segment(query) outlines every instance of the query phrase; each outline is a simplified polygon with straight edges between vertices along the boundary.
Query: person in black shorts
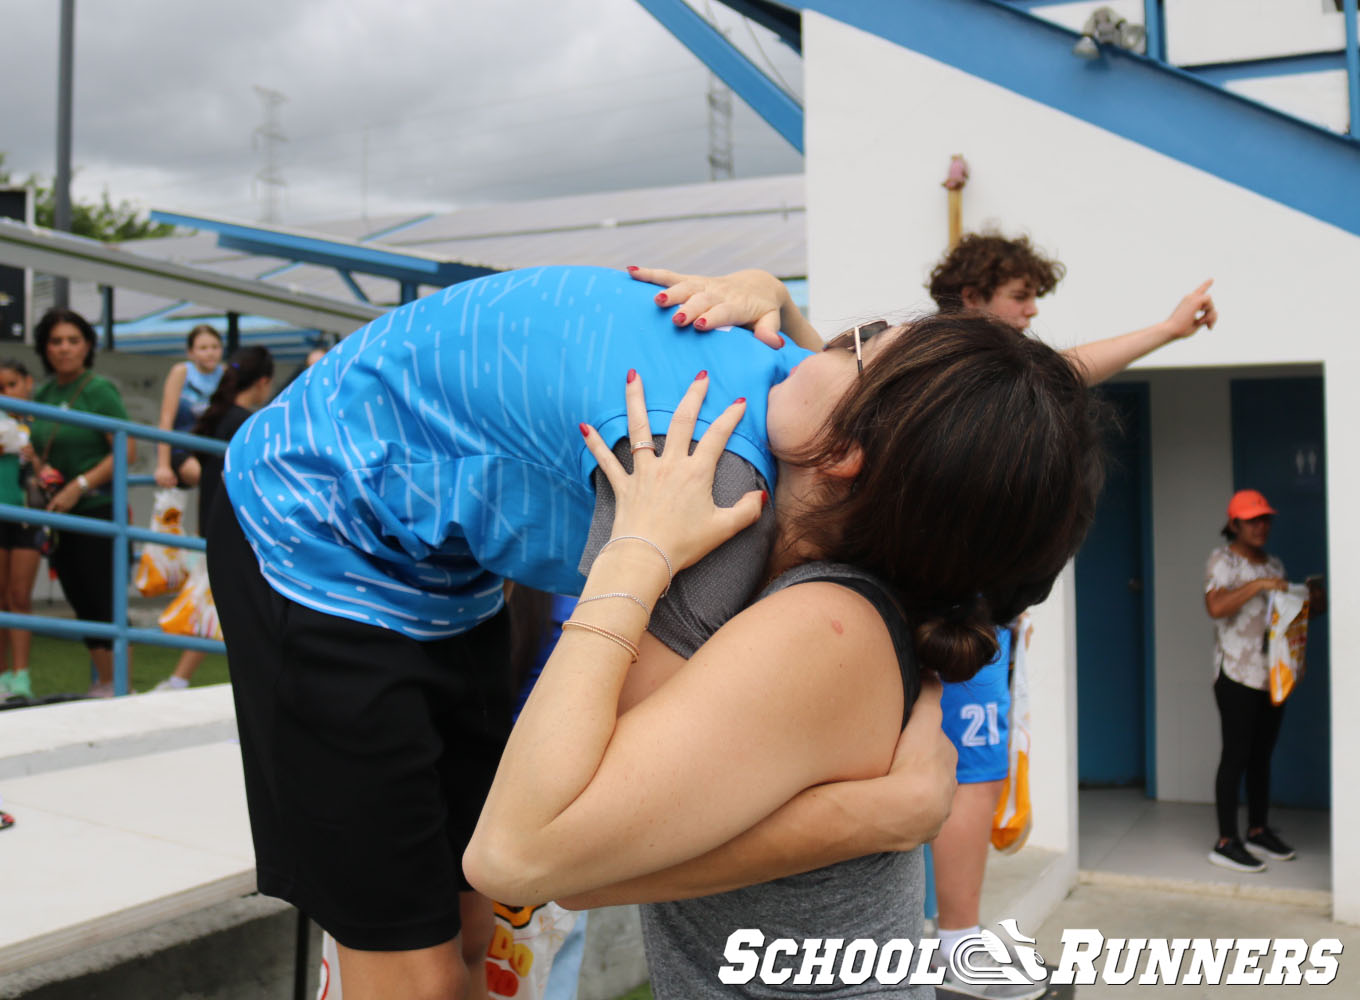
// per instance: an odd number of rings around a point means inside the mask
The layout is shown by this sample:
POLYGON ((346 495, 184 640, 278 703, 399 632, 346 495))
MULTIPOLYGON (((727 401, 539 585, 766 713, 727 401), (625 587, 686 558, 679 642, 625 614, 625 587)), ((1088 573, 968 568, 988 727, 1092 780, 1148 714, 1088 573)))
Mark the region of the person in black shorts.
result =
MULTIPOLYGON (((32 593, 47 535, 43 528, 21 522, 3 521, 0 525, 0 610, 28 615, 32 609, 32 593)), ((15 417, 4 415, 0 421, 0 502, 24 505, 23 477, 32 467, 23 457, 28 443, 28 426, 15 417)), ((23 629, 0 630, 0 699, 9 696, 34 697, 28 663, 32 632, 23 629)), ((27 400, 31 397, 34 382, 25 365, 17 360, 0 360, 0 395, 27 400)))

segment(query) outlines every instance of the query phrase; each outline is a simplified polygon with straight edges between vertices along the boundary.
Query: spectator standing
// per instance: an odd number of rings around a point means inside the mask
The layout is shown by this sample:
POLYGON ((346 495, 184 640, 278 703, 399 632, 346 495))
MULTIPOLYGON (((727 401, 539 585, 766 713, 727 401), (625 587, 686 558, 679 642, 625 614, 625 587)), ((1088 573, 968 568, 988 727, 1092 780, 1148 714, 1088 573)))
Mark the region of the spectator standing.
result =
POLYGON ((1222 749, 1214 786, 1219 837, 1207 860, 1216 865, 1236 871, 1263 872, 1267 866, 1263 859, 1291 860, 1296 852, 1267 826, 1271 759, 1285 707, 1271 704, 1265 643, 1268 624, 1269 592, 1287 590, 1284 564, 1265 550, 1276 512, 1258 490, 1240 490, 1231 497, 1222 534, 1228 543, 1211 552, 1205 571, 1205 607, 1215 626, 1215 668, 1214 695, 1221 721, 1222 749), (1245 844, 1237 834, 1238 789, 1246 773, 1248 824, 1245 844))
MULTIPOLYGON (((188 432, 207 408, 223 372, 222 358, 223 344, 220 333, 211 325, 199 324, 186 337, 186 360, 175 364, 166 375, 158 424, 160 429, 188 432)), ((157 446, 157 460, 154 476, 158 487, 167 488, 176 486, 191 487, 199 484, 201 471, 199 459, 188 451, 160 442, 157 446)))
MULTIPOLYGON (((207 406, 191 429, 192 433, 227 441, 253 412, 269 400, 273 384, 274 360, 265 347, 253 346, 236 351, 226 368, 207 406)), ((221 483, 223 456, 199 452, 193 459, 200 470, 198 524, 205 524, 208 511, 221 483)), ((188 687, 193 675, 207 654, 200 651, 187 649, 182 652, 173 673, 155 686, 154 691, 182 690, 188 687)))
MULTIPOLYGON (((112 520, 113 435, 37 417, 31 428, 31 453, 36 472, 57 488, 46 508, 51 511, 112 520)), ((128 414, 116 386, 92 371, 96 353, 96 331, 81 314, 61 307, 46 312, 35 328, 35 345, 45 371, 52 377, 37 390, 35 402, 125 420, 128 414)), ((55 533, 49 560, 78 619, 111 623, 113 607, 113 538, 63 530, 55 533)), ((111 639, 85 638, 97 677, 89 692, 91 697, 113 696, 113 660, 111 639)), ((135 442, 128 440, 128 463, 135 457, 135 442)))
MULTIPOLYGON (((980 903, 994 812, 1009 768, 1008 725, 1010 703, 1008 643, 1004 643, 996 657, 966 684, 944 684, 941 704, 945 731, 958 750, 957 788, 951 813, 933 846, 942 958, 946 960, 957 943, 980 932, 980 903)), ((927 288, 942 314, 970 309, 986 312, 1025 333, 1038 313, 1037 300, 1053 291, 1066 273, 1065 265, 1038 252, 1026 237, 1008 238, 995 234, 968 234, 933 268, 927 288)), ((1207 281, 1184 298, 1166 320, 1131 332, 1071 348, 1064 353, 1077 365, 1088 385, 1098 384, 1153 350, 1215 324, 1217 318, 1207 281)), ((967 995, 996 1000, 1032 1000, 1045 992, 1042 983, 1031 986, 1002 983, 975 986, 959 982, 947 967, 944 988, 967 995)))
MULTIPOLYGON (((46 535, 41 528, 19 522, 0 522, 0 610, 28 615, 32 609, 32 592, 46 535)), ((29 444, 29 430, 25 422, 5 414, 0 419, 0 502, 23 506, 25 501, 21 452, 29 444)), ((11 695, 33 698, 29 666, 31 632, 23 629, 0 630, 0 698, 11 695)), ((31 399, 34 381, 23 362, 7 359, 0 362, 0 395, 26 400, 31 399)))

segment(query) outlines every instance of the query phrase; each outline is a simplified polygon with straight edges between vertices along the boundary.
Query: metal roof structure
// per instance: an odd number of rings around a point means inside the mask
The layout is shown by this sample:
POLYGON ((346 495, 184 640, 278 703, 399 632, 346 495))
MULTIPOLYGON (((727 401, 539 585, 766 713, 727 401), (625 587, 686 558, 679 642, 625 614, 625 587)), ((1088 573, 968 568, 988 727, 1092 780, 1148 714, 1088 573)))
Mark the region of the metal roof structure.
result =
MULTIPOLYGON (((124 243, 118 251, 126 255, 206 271, 229 279, 255 281, 287 293, 348 302, 365 309, 396 304, 403 299, 403 282, 431 288, 480 273, 547 264, 656 265, 693 273, 720 273, 757 266, 796 282, 806 277, 804 184, 799 174, 600 193, 471 206, 446 213, 340 220, 309 226, 307 230, 287 230, 230 220, 156 211, 152 217, 197 230, 182 235, 124 243)), ((188 324, 219 319, 223 308, 187 295, 177 299, 128 285, 118 291, 114 304, 118 349, 179 353, 188 324)), ((276 338, 317 339, 314 331, 332 326, 261 322, 242 317, 242 331, 276 338)), ((101 314, 102 304, 97 287, 77 281, 71 286, 72 307, 91 317, 101 314)))
MULTIPOLYGON (((1098 46, 1095 59, 1077 59, 1071 53, 1081 34, 1027 10, 1051 5, 1032 0, 923 0, 894 4, 873 0, 733 0, 727 5, 775 30, 787 45, 801 51, 801 30, 794 27, 802 13, 814 11, 1042 103, 1355 234, 1360 234, 1360 200, 1351 195, 1360 161, 1360 17, 1356 0, 1343 0, 1346 46, 1329 65, 1346 66, 1351 130, 1340 134, 1223 87, 1224 71, 1212 66, 1205 75, 1165 62, 1161 3, 1145 0, 1149 56, 1111 45, 1098 46)), ((682 0, 637 0, 789 142, 801 151, 802 110, 682 0)), ((1268 60, 1316 69, 1314 55, 1268 60)))
POLYGON ((133 289, 155 297, 191 297, 197 302, 227 312, 260 314, 289 324, 347 333, 381 314, 381 310, 367 304, 328 298, 266 282, 166 260, 158 260, 89 239, 0 219, 0 262, 16 267, 59 274, 104 285, 133 289))

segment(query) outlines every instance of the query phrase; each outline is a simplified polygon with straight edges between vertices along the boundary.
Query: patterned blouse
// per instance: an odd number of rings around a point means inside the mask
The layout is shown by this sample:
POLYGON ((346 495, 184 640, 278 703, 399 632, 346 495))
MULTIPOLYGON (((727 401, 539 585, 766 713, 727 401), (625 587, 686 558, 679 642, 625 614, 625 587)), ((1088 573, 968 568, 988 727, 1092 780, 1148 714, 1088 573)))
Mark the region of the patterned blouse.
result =
MULTIPOLYGON (((1249 687, 1264 690, 1268 687, 1267 659, 1264 644, 1267 627, 1268 591, 1252 596, 1234 615, 1213 619, 1215 631, 1215 676, 1221 671, 1230 679, 1249 687)), ((1226 545, 1214 550, 1207 561, 1204 592, 1235 589, 1255 579, 1272 577, 1285 578, 1285 568, 1278 558, 1269 555, 1264 563, 1253 563, 1226 545)))

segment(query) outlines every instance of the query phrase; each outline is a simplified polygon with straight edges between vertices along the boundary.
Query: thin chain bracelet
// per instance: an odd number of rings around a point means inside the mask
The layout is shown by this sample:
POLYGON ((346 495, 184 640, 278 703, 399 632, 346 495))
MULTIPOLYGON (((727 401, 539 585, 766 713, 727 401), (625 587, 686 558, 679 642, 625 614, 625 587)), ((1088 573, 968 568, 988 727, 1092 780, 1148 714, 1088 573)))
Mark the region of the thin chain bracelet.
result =
POLYGON ((561 624, 564 630, 570 627, 576 628, 596 634, 613 642, 628 651, 631 657, 631 662, 636 662, 639 655, 638 647, 622 635, 592 624, 572 619, 568 619, 561 624))
POLYGON ((667 566, 668 574, 668 583, 659 596, 663 597, 667 595, 674 578, 674 573, 671 561, 664 551, 655 543, 643 536, 631 535, 622 535, 609 540, 600 548, 600 553, 616 542, 624 540, 636 540, 651 546, 661 557, 667 566))
POLYGON ((580 598, 577 602, 578 605, 600 600, 611 598, 624 598, 632 601, 642 608, 644 612, 650 618, 651 611, 643 601, 635 595, 623 592, 609 592, 586 598, 580 598))

